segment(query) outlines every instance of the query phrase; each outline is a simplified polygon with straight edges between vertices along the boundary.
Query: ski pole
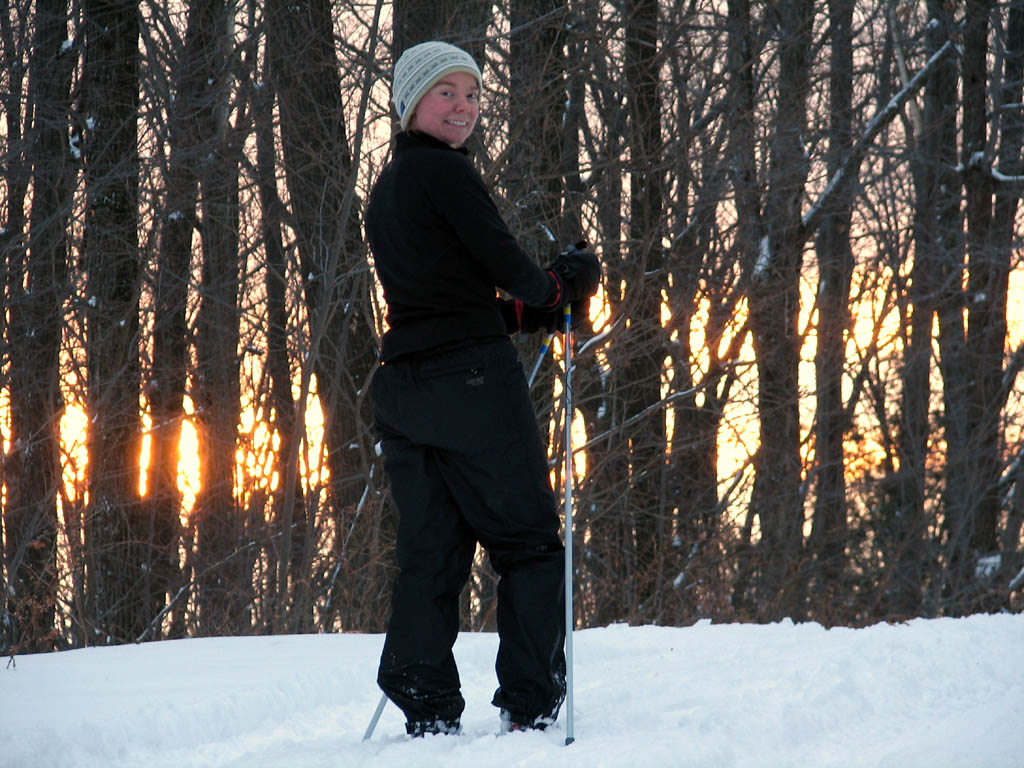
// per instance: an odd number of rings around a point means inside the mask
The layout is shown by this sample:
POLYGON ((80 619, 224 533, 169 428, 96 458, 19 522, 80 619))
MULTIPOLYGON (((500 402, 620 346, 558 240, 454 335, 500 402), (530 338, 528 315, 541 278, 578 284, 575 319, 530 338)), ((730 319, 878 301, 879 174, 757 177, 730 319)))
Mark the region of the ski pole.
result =
POLYGON ((552 342, 554 335, 554 331, 546 335, 537 356, 534 364, 528 378, 528 388, 531 388, 545 356, 552 342))
POLYGON ((574 412, 573 408, 571 379, 572 375, 572 322, 571 307, 567 304, 564 309, 564 360, 565 364, 564 383, 565 425, 564 511, 565 519, 565 635, 566 677, 566 747, 574 742, 573 663, 573 631, 574 623, 573 600, 573 532, 572 503, 572 476, 573 466, 571 429, 574 412))
POLYGON ((367 741, 371 738, 388 700, 386 694, 382 694, 382 696, 368 726, 365 732, 362 740, 367 741))

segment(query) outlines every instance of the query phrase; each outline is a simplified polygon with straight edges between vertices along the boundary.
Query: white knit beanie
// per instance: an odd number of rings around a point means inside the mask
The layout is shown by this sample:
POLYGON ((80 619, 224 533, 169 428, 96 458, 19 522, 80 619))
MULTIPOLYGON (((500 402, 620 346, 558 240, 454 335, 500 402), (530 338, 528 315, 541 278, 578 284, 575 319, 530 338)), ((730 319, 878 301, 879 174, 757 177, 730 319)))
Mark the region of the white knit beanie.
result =
POLYGON ((463 72, 473 75, 482 89, 482 77, 480 69, 470 54, 454 45, 439 41, 429 41, 410 47, 403 52, 395 65, 392 102, 400 120, 401 130, 406 129, 418 103, 428 90, 446 75, 455 72, 463 72))

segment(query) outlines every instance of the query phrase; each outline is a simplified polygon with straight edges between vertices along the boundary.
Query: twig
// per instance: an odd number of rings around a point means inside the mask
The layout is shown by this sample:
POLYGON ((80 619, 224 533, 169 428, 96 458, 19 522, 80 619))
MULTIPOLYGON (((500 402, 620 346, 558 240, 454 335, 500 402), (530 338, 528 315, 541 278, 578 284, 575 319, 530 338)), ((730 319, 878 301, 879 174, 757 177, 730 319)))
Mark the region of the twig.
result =
MULTIPOLYGON (((212 564, 200 571, 187 583, 182 586, 175 595, 161 610, 154 618, 147 627, 134 641, 137 644, 145 641, 146 637, 151 634, 177 601, 188 591, 195 586, 200 579, 214 569, 218 568, 232 559, 252 548, 261 545, 256 541, 252 541, 237 549, 219 561, 212 564)), ((269 540, 282 535, 284 530, 270 536, 269 540)))
POLYGON ((618 424, 591 438, 584 444, 573 447, 573 454, 583 451, 604 439, 616 431, 620 431, 645 418, 656 411, 665 407, 677 400, 690 396, 715 384, 723 374, 738 367, 748 367, 756 364, 753 362, 737 362, 728 364, 714 376, 709 377, 706 381, 684 390, 677 391, 662 399, 655 402, 618 424))

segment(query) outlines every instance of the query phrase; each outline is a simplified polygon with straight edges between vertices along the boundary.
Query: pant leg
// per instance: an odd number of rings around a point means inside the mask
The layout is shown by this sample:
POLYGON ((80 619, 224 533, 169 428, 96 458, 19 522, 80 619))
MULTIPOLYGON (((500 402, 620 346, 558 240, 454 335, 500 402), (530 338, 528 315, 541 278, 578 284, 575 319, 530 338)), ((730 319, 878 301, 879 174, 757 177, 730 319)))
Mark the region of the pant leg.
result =
POLYGON ((511 346, 494 348, 487 363, 478 367, 476 399, 462 398, 466 418, 485 430, 486 440, 453 445, 438 454, 446 484, 478 541, 484 546, 499 577, 497 615, 499 646, 496 667, 499 684, 492 703, 508 711, 514 721, 529 725, 554 722, 565 694, 564 549, 559 535, 560 523, 556 499, 550 484, 547 460, 519 360, 511 346))
POLYGON ((496 664, 499 686, 493 698, 493 704, 508 712, 513 722, 529 726, 554 723, 566 691, 566 663, 564 653, 564 552, 560 546, 557 550, 538 554, 490 550, 490 559, 499 575, 497 621, 500 640, 496 664))
POLYGON ((440 720, 445 727, 458 722, 465 705, 452 649, 459 629, 458 597, 470 571, 477 541, 460 515, 438 469, 434 449, 411 442, 408 438, 382 430, 385 467, 399 515, 396 553, 399 572, 392 593, 392 611, 378 673, 378 684, 405 714, 409 724, 433 724, 440 720))

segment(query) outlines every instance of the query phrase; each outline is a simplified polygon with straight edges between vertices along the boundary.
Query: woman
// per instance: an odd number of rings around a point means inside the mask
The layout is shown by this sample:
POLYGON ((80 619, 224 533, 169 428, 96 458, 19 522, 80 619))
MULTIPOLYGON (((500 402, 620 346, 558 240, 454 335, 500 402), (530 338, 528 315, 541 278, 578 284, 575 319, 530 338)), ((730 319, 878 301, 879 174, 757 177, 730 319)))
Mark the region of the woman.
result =
POLYGON ((378 677, 381 688, 405 712, 409 734, 458 733, 464 703, 452 650, 458 631, 458 597, 469 575, 477 542, 485 548, 499 578, 497 616, 499 643, 496 665, 499 686, 494 697, 506 729, 542 728, 555 721, 564 695, 564 552, 546 458, 520 364, 508 333, 554 327, 564 304, 583 301, 595 293, 601 272, 595 255, 577 249, 562 255, 548 270, 538 268, 518 246, 463 147, 478 119, 482 74, 469 53, 436 40, 408 48, 394 67, 393 101, 402 131, 395 137, 393 158, 373 186, 365 215, 366 230, 387 304, 389 329, 382 339, 382 365, 373 379, 372 395, 386 470, 399 515, 397 555, 399 569, 378 677), (498 299, 496 287, 514 298, 498 299))

